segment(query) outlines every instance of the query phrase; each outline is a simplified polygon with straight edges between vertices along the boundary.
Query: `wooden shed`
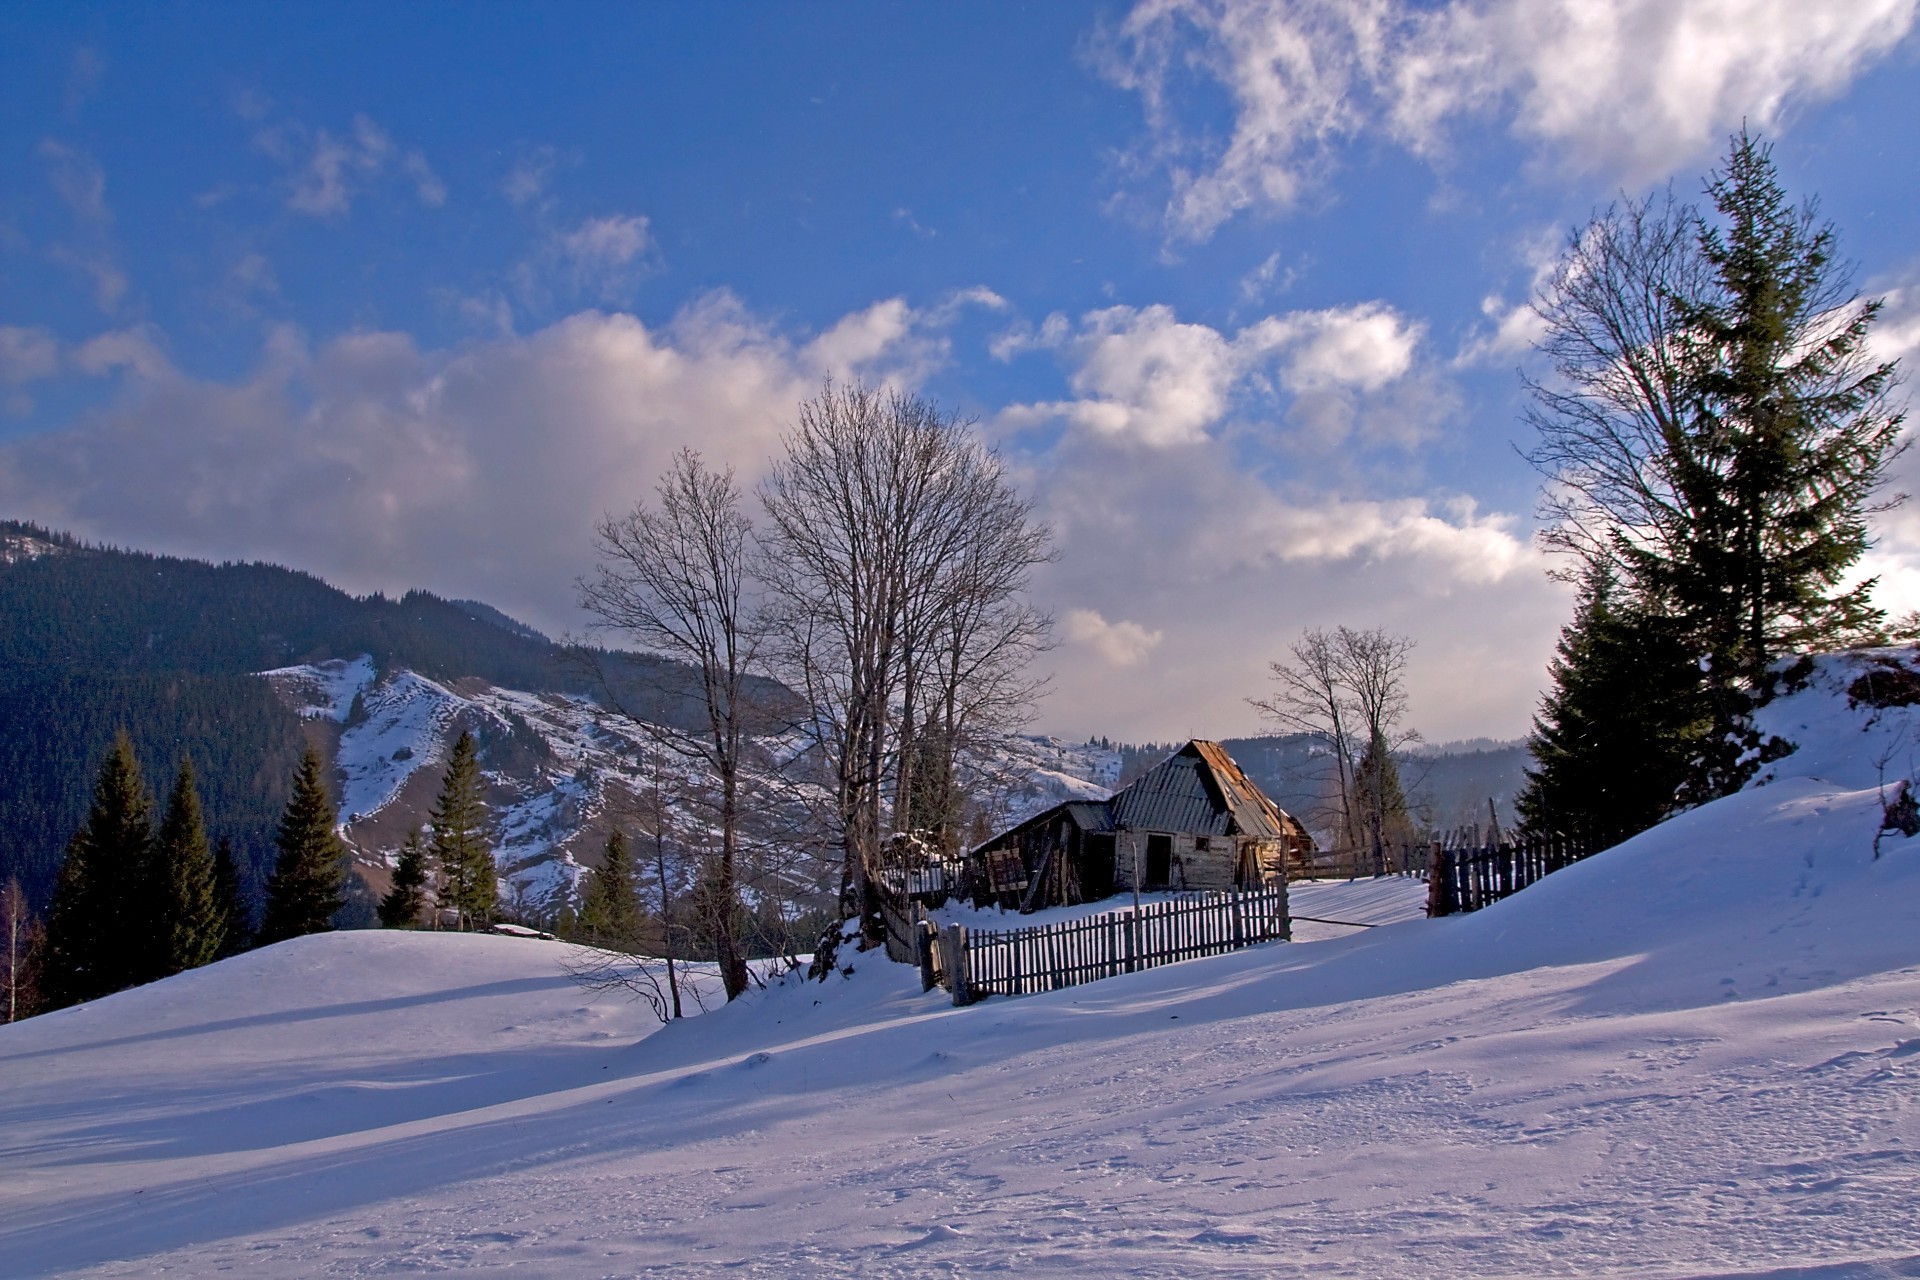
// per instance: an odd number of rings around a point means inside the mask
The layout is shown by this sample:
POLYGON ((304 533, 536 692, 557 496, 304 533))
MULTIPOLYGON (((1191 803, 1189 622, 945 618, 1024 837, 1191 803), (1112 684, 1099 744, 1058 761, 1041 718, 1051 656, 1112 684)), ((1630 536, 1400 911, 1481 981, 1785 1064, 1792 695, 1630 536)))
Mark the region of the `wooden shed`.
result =
POLYGON ((1029 818, 976 847, 970 855, 972 880, 986 895, 1007 903, 1017 900, 1022 909, 1097 900, 1138 887, 1143 891, 1246 888, 1284 882, 1287 858, 1311 851, 1313 842, 1303 826, 1266 797, 1218 744, 1195 739, 1106 801, 1069 801, 1029 818))

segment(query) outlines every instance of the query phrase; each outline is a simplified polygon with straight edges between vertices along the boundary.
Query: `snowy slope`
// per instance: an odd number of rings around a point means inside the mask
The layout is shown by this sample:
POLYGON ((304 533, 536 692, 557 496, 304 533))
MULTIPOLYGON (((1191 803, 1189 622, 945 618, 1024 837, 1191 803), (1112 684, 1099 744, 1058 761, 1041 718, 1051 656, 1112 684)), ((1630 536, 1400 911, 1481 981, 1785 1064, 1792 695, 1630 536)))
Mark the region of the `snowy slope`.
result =
POLYGON ((291 943, 0 1032, 0 1273, 356 1275, 515 1268, 534 1275, 1540 1275, 1889 1277, 1920 1275, 1920 839, 1872 843, 1882 816, 1877 765, 1851 763, 1846 743, 1896 733, 1910 709, 1849 708, 1836 678, 1795 713, 1800 747, 1751 790, 1693 812, 1474 915, 1404 921, 1326 941, 1277 944, 1052 994, 952 1009, 902 967, 865 957, 824 985, 794 981, 651 1035, 643 1011, 586 999, 557 978, 560 944, 437 935, 338 935, 291 943))
MULTIPOLYGON (((402 668, 382 671, 366 656, 260 672, 305 717, 338 725, 334 756, 342 834, 368 861, 391 864, 408 829, 423 822, 453 742, 463 729, 477 735, 496 831, 496 853, 508 894, 537 909, 557 903, 578 884, 583 862, 594 862, 606 833, 594 824, 606 814, 644 811, 658 770, 667 794, 712 785, 694 765, 658 748, 644 726, 610 714, 585 697, 511 690, 472 680, 443 683, 402 668)), ((1114 787, 1120 764, 1119 753, 1048 737, 1011 736, 997 744, 970 779, 982 803, 986 825, 995 830, 1070 798, 1104 798, 1114 787)), ((681 808, 670 818, 676 831, 692 832, 709 818, 681 808)), ((778 759, 793 754, 794 745, 769 741, 769 755, 778 759)))

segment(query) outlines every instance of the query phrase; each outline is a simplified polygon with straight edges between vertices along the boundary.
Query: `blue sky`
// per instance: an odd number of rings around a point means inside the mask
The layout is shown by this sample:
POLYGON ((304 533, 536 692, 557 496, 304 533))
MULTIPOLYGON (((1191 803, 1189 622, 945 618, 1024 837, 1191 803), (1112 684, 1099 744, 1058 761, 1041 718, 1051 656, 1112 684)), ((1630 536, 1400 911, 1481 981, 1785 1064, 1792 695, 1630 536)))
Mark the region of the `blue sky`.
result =
MULTIPOLYGON (((1515 369, 1528 361, 1525 299, 1570 227, 1611 196, 1671 181, 1689 197, 1742 119, 1766 131, 1791 190, 1819 194, 1868 290, 1889 298, 1882 350, 1920 349, 1916 0, 1449 0, 1144 0, 1139 4, 7 6, 0 27, 0 509, 93 537, 200 556, 278 559, 358 590, 419 587, 488 600, 556 632, 581 624, 570 603, 595 514, 629 507, 683 442, 756 477, 798 401, 829 375, 896 380, 980 421, 1056 528, 1061 556, 1038 585, 1061 622, 1042 728, 1140 738, 1251 731, 1265 667, 1305 625, 1384 625, 1415 637, 1413 721, 1434 738, 1523 732, 1568 602, 1531 543, 1534 494, 1515 369)), ((1920 518, 1886 519, 1875 559, 1891 606, 1920 605, 1920 518)))

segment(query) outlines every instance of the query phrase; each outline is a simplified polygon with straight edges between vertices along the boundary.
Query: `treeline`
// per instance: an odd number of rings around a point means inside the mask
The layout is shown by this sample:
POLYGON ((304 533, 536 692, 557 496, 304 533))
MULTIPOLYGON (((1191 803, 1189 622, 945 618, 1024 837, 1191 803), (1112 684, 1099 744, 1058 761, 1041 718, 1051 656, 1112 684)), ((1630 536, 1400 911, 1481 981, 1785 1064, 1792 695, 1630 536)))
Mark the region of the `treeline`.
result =
POLYGON ((52 550, 0 564, 0 813, 0 883, 16 877, 36 912, 49 902, 64 843, 87 809, 89 778, 117 727, 130 726, 138 755, 150 761, 192 756, 218 839, 232 843, 245 892, 258 905, 273 858, 273 829, 303 744, 299 720, 254 673, 280 666, 370 654, 382 668, 405 667, 442 681, 465 677, 532 691, 591 691, 597 672, 617 677, 625 704, 636 713, 670 724, 698 723, 699 681, 685 666, 642 654, 594 653, 589 664, 481 604, 445 601, 424 592, 356 598, 304 573, 266 564, 215 564, 95 546, 26 523, 0 522, 0 537, 35 541, 52 550))
POLYGON ((348 853, 335 831, 335 812, 324 785, 324 766, 317 752, 308 747, 294 771, 288 799, 275 829, 276 858, 266 883, 264 915, 257 928, 230 840, 210 841, 192 757, 182 756, 163 807, 149 789, 131 737, 118 732, 97 771, 85 819, 67 842, 44 923, 31 909, 16 877, 0 893, 0 973, 8 1021, 94 999, 189 970, 252 947, 330 928, 343 903, 348 853))

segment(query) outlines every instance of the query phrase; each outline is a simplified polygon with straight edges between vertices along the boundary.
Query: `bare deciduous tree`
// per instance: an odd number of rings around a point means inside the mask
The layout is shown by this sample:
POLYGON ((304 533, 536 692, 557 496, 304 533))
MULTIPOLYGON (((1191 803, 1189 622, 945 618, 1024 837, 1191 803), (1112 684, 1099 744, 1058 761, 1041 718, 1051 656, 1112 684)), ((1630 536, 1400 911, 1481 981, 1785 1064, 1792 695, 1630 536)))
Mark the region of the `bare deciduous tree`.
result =
POLYGON ((755 577, 755 542, 732 472, 710 470, 692 450, 682 450, 659 482, 654 506, 642 504, 623 517, 605 517, 596 533, 601 562, 595 574, 579 583, 583 605, 600 619, 600 626, 621 633, 644 651, 689 664, 698 675, 702 729, 689 733, 633 716, 662 746, 708 767, 717 782, 717 823, 721 840, 702 895, 712 908, 710 926, 722 979, 730 1000, 748 985, 746 958, 734 928, 739 900, 738 878, 740 808, 745 756, 753 731, 747 692, 763 631, 752 588, 755 577))
POLYGON ((830 770, 845 904, 870 920, 877 906, 870 882, 890 827, 932 826, 950 839, 956 759, 970 733, 1018 720, 1036 689, 1023 675, 1027 660, 1046 642, 1049 620, 1019 600, 1032 568, 1047 557, 1049 537, 1011 483, 1003 465, 953 418, 917 396, 855 384, 830 384, 800 407, 797 423, 763 487, 773 585, 781 601, 782 654, 788 676, 814 709, 808 727, 830 770))
POLYGON ((1403 678, 1413 640, 1379 629, 1359 630, 1344 626, 1332 630, 1308 629, 1290 646, 1290 659, 1269 664, 1278 689, 1272 697, 1248 701, 1285 729, 1315 737, 1327 753, 1331 776, 1325 779, 1333 793, 1322 819, 1332 826, 1336 846, 1369 849, 1378 869, 1384 865, 1384 848, 1396 815, 1394 753, 1418 736, 1399 730, 1408 705, 1403 678))

